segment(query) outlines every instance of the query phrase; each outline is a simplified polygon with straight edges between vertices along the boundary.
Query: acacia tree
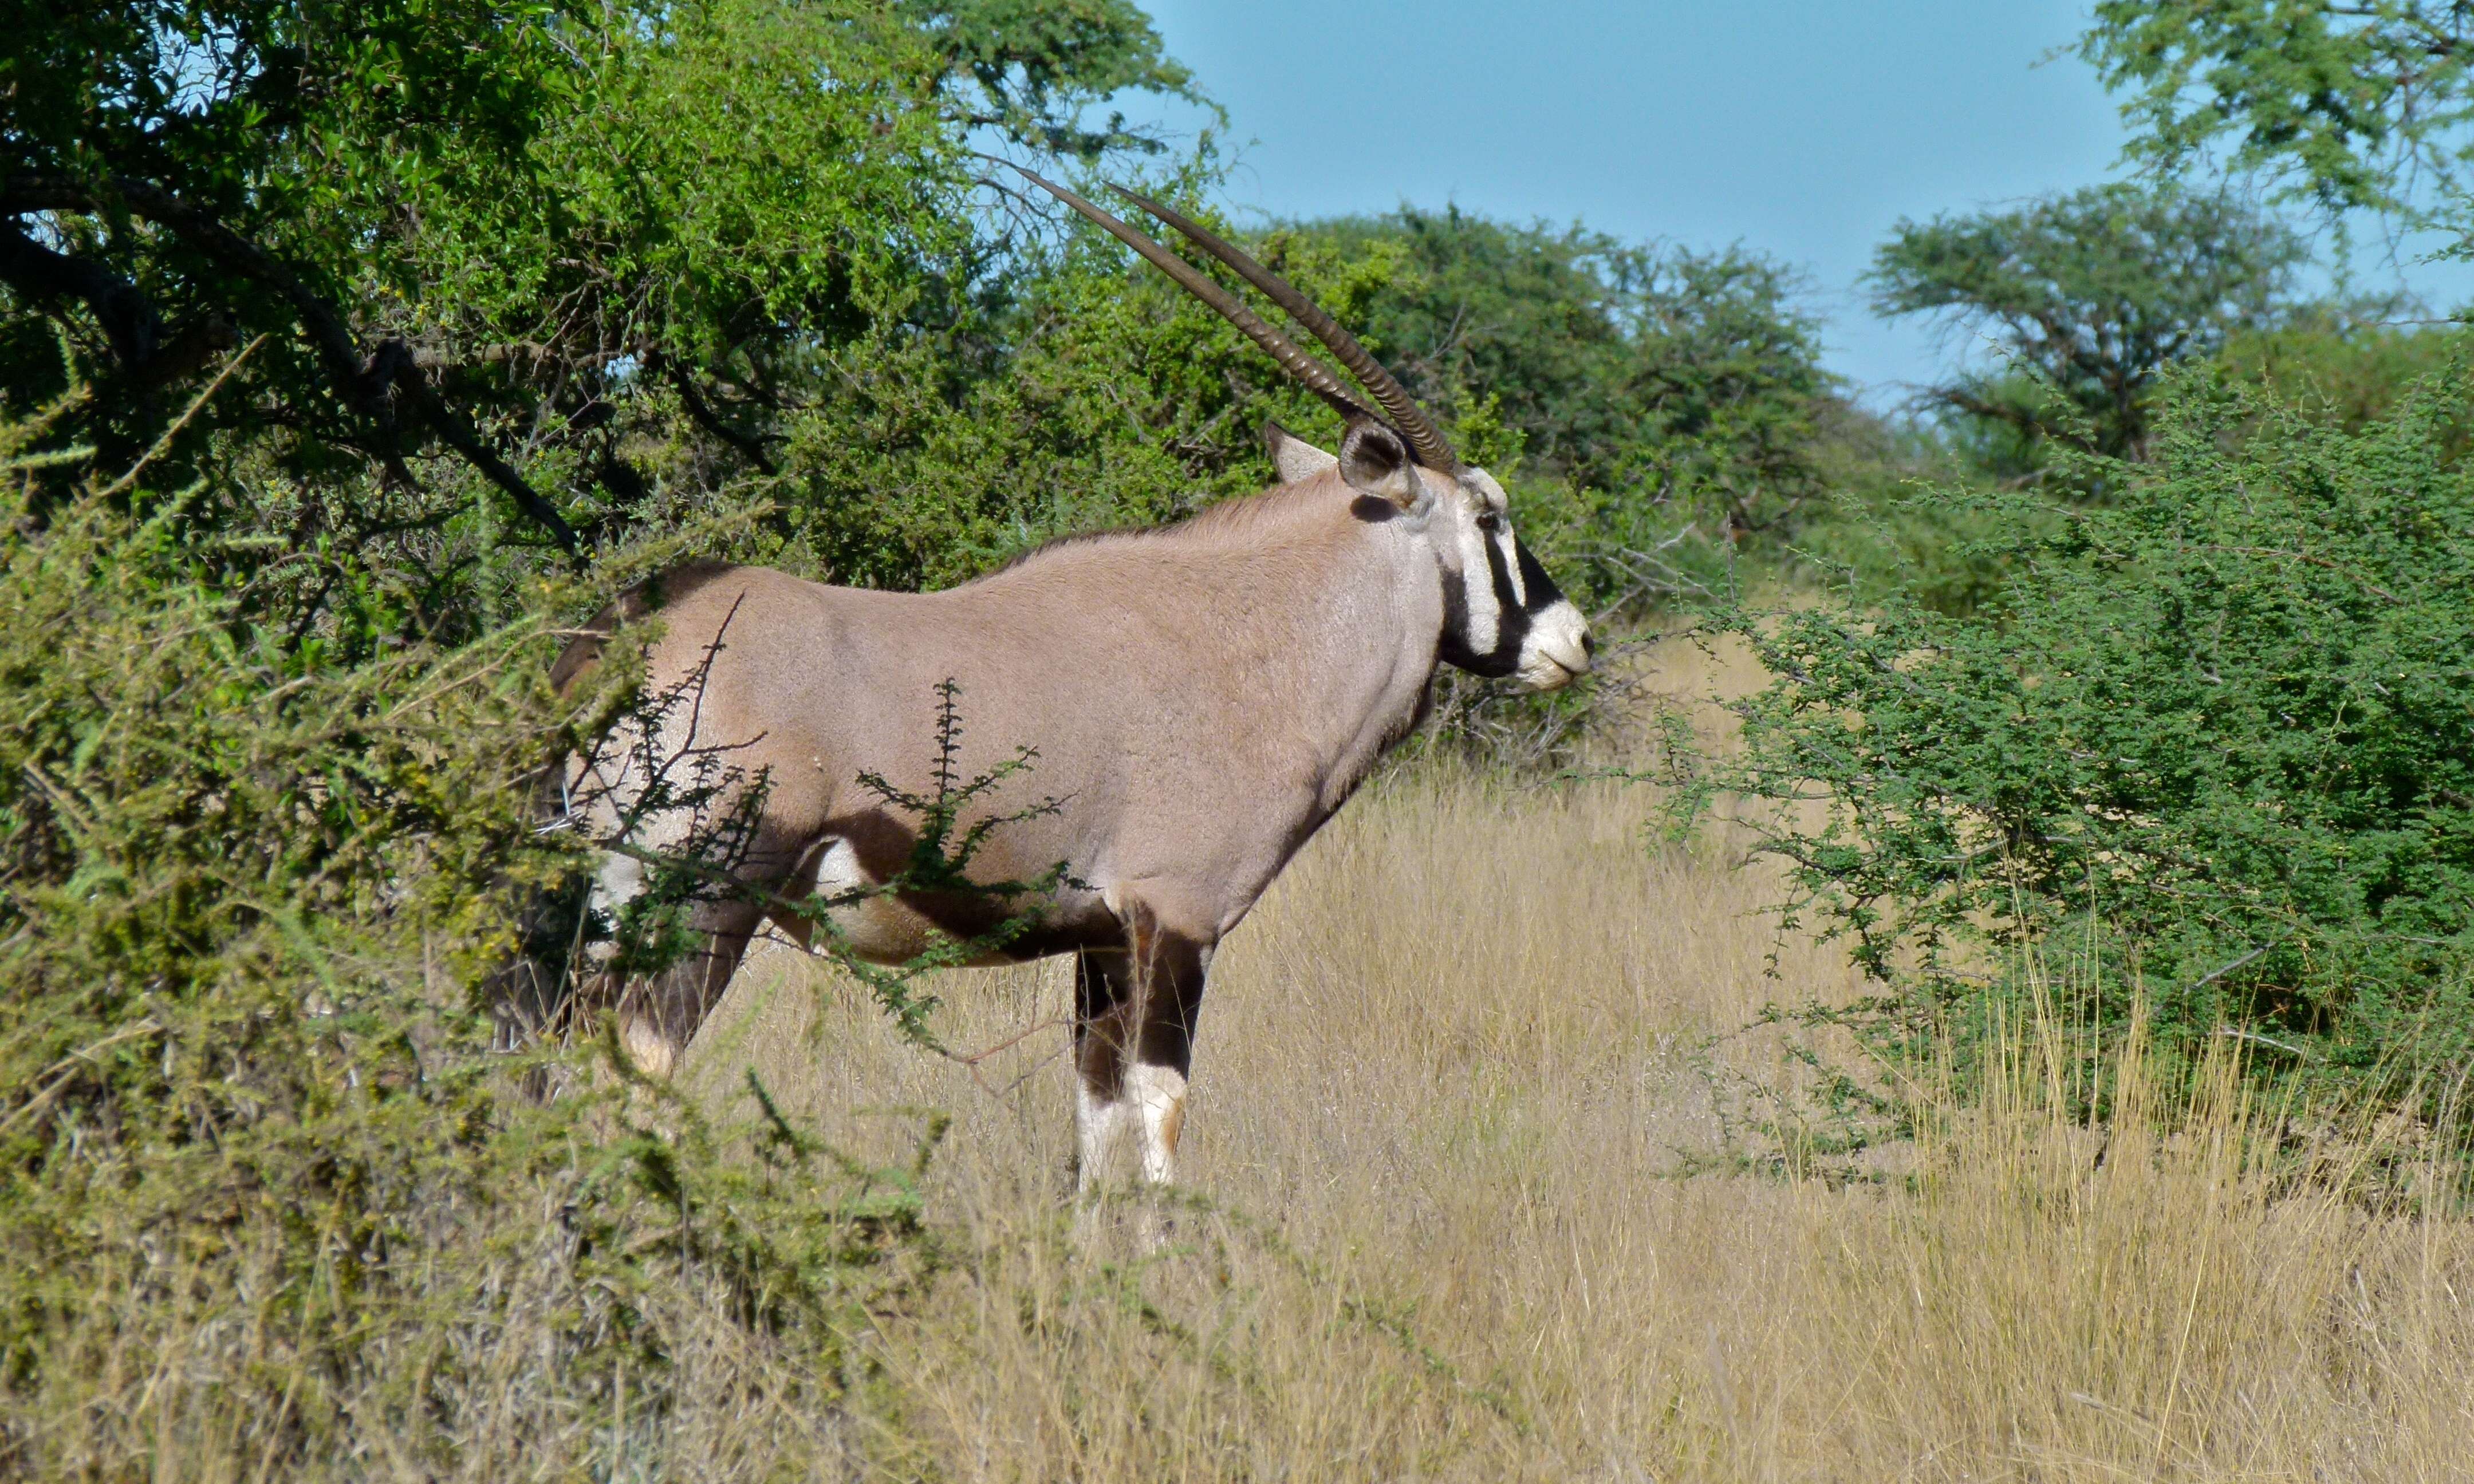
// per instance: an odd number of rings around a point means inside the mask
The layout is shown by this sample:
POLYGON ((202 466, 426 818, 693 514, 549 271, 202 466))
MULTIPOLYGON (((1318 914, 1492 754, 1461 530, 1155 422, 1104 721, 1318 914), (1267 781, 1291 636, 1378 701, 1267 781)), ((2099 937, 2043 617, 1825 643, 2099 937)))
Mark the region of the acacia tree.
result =
POLYGON ((2231 334, 2276 324, 2296 307, 2295 274, 2308 257, 2294 231, 2227 193, 2195 193, 2171 185, 2106 184, 2003 209, 1901 222, 1878 251, 1868 276, 1875 312, 1886 317, 1918 316, 1994 342, 2003 369, 1964 374, 1927 393, 1929 400, 1977 421, 2006 426, 2030 443, 2056 436, 2109 456, 2138 456, 2149 441, 2147 400, 2159 378, 2176 361, 2216 353, 2231 334), (2033 388, 2017 384, 2020 371, 2033 378, 2033 388))
POLYGON ((2131 155, 2168 172, 2215 155, 2231 169, 2261 172, 2275 180, 2280 197, 2312 203, 2333 216, 2361 207, 2456 235, 2455 255, 2474 253, 2474 11, 2456 0, 2371 0, 2344 5, 2271 0, 2100 0, 2079 48, 2109 88, 2126 94, 2122 112, 2135 130, 2131 155))
POLYGON ((1619 605, 1669 596, 1713 574, 1678 565, 1708 562, 1735 537, 1789 534, 1823 483, 1813 459, 1818 428, 1836 405, 1836 384, 1820 364, 1819 324, 1801 302, 1799 279, 1776 261, 1737 246, 1705 252, 1669 244, 1632 244, 1582 227, 1499 222, 1461 211, 1402 208, 1389 214, 1303 224, 1273 233, 1267 251, 1299 256, 1316 248, 1391 256, 1398 268, 1364 306, 1366 330, 1425 403, 1465 421, 1464 434, 1498 470, 1517 469, 1513 488, 1529 539, 1564 564, 1585 602, 1619 605))
POLYGON ((1802 486, 1809 481, 1799 458, 1818 400, 1831 389, 1819 364, 1818 323, 1795 301, 1799 285, 1790 271, 1740 248, 1703 252, 1662 244, 1632 244, 1589 229, 1499 222, 1448 207, 1438 212, 1405 207, 1381 216, 1303 224, 1286 236, 1395 251, 1402 272, 1368 303, 1369 331, 1388 346, 1413 388, 1433 405, 1453 409, 1488 395, 1498 398, 1496 414, 1519 438, 1526 467, 1592 487, 1649 485, 1674 498, 1695 484, 1729 484, 1752 519, 1755 486, 1802 486))
POLYGON ((2079 475, 2115 492, 2109 503, 2056 513, 2039 491, 1921 487, 1915 498, 1968 519, 2011 575, 1977 613, 1935 613, 1900 591, 1865 608, 1718 612, 1710 623, 1751 646, 1774 680, 1742 706, 1741 747, 1724 755, 1698 754, 1686 726, 1673 729, 1683 820, 1721 798, 1772 803, 1738 814, 1788 866, 1782 914, 1853 942, 1856 959, 1893 993, 1856 1016, 1899 1055, 1986 1051, 2000 1017, 2063 1002, 2062 1023, 2117 1032, 2139 1019, 2180 1055, 2230 1035, 2260 1053, 2251 1070, 2408 1100, 2421 1113, 2463 1115, 2450 1092, 2474 1050, 2474 696, 2465 663, 2474 636, 2474 478, 2459 455, 2469 398, 2462 373, 2422 383, 2395 416, 2351 434, 2257 402, 2243 389, 2195 369, 2169 380, 2151 459, 2079 475), (2043 942, 2072 970, 2044 977, 2019 951, 2043 942))

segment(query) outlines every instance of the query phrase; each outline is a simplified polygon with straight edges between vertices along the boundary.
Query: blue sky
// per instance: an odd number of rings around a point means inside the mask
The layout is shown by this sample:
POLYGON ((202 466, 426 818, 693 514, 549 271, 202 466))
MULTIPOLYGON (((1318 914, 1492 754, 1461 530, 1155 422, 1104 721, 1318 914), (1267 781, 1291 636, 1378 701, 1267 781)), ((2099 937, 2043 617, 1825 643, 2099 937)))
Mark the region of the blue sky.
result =
MULTIPOLYGON (((2113 178, 2124 135, 2113 104, 2069 49, 2083 26, 2084 6, 2056 0, 1709 0, 1688 4, 1486 4, 1473 0, 1144 0, 1172 52, 1228 112, 1232 203, 1278 217, 1310 216, 1450 202, 1495 216, 1586 224, 1634 240, 1665 239, 1703 248, 1740 243, 1802 268, 1828 326, 1829 364, 1884 405, 1967 348, 1943 345, 1924 326, 1881 323, 1865 311, 1856 283, 1875 246, 1898 220, 2025 198, 2113 178)), ((2474 275, 2407 267, 2402 277, 2443 308, 2474 294, 2474 275)), ((1148 111, 1191 132, 1201 115, 1153 107, 1148 111)))

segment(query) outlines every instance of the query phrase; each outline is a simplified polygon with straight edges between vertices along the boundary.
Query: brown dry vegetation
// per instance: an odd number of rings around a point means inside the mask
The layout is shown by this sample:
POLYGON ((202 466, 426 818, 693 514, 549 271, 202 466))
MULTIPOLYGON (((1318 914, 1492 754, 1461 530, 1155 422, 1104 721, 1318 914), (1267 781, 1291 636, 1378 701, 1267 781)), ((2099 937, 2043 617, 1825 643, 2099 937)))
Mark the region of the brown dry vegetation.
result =
MULTIPOLYGON (((1633 800, 1613 791, 1500 793, 1467 781, 1409 778, 1362 798, 1313 845, 1222 952, 1205 1016, 1169 1245, 1146 1254, 1131 1202, 1077 1216, 1064 1195, 1071 1130, 1062 1024, 1071 980, 1063 964, 955 978, 940 1024, 965 1049, 1032 1034, 970 1072, 900 1044, 860 996, 787 951, 758 958, 691 1058, 690 1078, 724 1105, 752 1065, 787 1104, 853 1148, 896 1157, 914 1125, 895 1108, 934 1104, 958 1114, 930 1186, 949 1262, 913 1307, 864 1339, 877 1378, 855 1395, 851 1444, 872 1471, 956 1479, 2442 1479, 2474 1477, 2474 1226, 2462 1219, 2384 1217, 2274 1181, 2242 1155, 2262 1115, 2223 1090, 2170 1143, 2117 1132, 2107 1148, 2045 1113, 2032 1037, 1996 1097, 1916 1151, 1909 1177, 1871 1184, 1730 1172, 1742 1112, 1792 1078, 1773 1041, 1735 1033, 1767 1001, 1853 988, 1834 954, 1789 942, 1771 980, 1758 878, 1717 853, 1645 851, 1633 800)), ((2122 1053, 2132 1113, 2140 1096, 2136 1047, 2122 1053)))

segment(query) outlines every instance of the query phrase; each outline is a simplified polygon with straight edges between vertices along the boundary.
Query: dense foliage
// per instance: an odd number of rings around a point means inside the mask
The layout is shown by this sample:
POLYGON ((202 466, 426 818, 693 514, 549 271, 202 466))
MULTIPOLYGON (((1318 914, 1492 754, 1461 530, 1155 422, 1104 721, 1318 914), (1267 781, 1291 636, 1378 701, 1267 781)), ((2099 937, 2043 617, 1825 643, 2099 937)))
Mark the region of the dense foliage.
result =
POLYGON ((1899 993, 1890 1027, 1903 1034, 1945 1030, 2025 991, 2020 950, 2094 954, 2074 984, 2073 1023, 2118 1027, 2140 1002, 2168 1041, 2189 1048, 2219 1033, 2244 1038, 2266 1067, 2436 1100, 2474 1046, 2474 478, 2454 456, 2468 400, 2456 365, 2386 420, 2354 433, 2277 411, 2194 374, 2167 395, 2152 465, 2107 465, 2110 505, 2054 508, 2026 493, 1943 489, 1932 500, 1982 513, 2012 575, 1983 611, 1953 617, 1894 595, 1874 610, 1723 616, 1779 678, 1744 708, 1744 752, 1693 775, 1695 788, 1827 807, 1755 815, 1795 884, 1787 915, 1850 938, 1866 969, 1899 993))
POLYGON ((2098 0, 2079 49, 2110 88, 2122 94, 2135 156, 2167 172, 2214 164, 2276 180, 2286 199, 2309 203, 2333 217, 2361 207, 2451 233, 2461 255, 2474 237, 2468 168, 2474 161, 2474 14, 2453 0, 2373 0, 2358 5, 2267 0, 2098 0))
MULTIPOLYGON (((376 584, 402 597, 400 634, 449 634, 515 611, 541 543, 602 551, 688 524, 762 513, 790 419, 839 395, 839 379, 900 372, 929 341, 940 396, 970 368, 971 323, 1009 271, 1006 235, 988 230, 965 139, 1033 137, 1104 151, 1141 142, 1082 116, 1099 93, 1186 86, 1140 13, 1119 0, 1070 7, 813 5, 725 0, 681 8, 411 3, 304 7, 182 2, 86 8, 21 30, 0 95, 0 139, 14 161, 0 192, 0 278, 8 301, 0 381, 20 412, 75 384, 92 389, 52 433, 121 460, 147 446, 201 373, 235 344, 255 344, 230 388, 158 459, 158 474, 228 469, 192 519, 206 530, 279 533, 279 541, 224 548, 227 580, 248 578, 275 622, 321 627, 327 596, 376 584)), ((832 490, 780 536, 850 509, 832 490)))
POLYGON ((1746 533, 1775 526, 1816 491, 1808 446, 1818 413, 1835 388, 1819 364, 1819 323, 1798 299, 1799 282, 1782 265, 1736 248, 1713 252, 1632 245, 1579 227, 1515 227, 1451 209, 1431 213, 1405 207, 1385 216, 1310 224, 1302 233, 1322 241, 1389 245, 1401 252, 1406 272, 1367 305, 1367 324, 1426 404, 1457 413, 1481 411, 1514 438, 1523 470, 1587 491, 1599 515, 1629 526, 1649 511, 1746 533))
MULTIPOLYGON (((1187 514, 1211 499, 1262 489, 1272 479, 1259 430, 1271 419, 1331 446, 1338 422, 1220 318, 1096 233, 1071 232, 1051 247, 1027 246, 1020 269, 1001 298, 950 328, 924 334, 887 324, 853 346, 814 356, 810 392, 780 414, 783 472, 764 491, 780 505, 785 540, 772 559, 839 581, 896 587, 937 586, 965 579, 1038 541, 1066 531, 1154 522, 1187 514)), ((1358 315, 1397 266, 1386 255, 1321 252, 1290 258, 1283 271, 1337 315, 1358 315)))
MULTIPOLYGON (((2326 307, 2298 314, 2272 327, 2235 334, 2214 359, 2231 379, 2260 391, 2264 402, 2357 433, 2397 417, 2416 387, 2450 371, 2462 353, 2462 340, 2452 325, 2363 323, 2326 307)), ((2466 429, 2461 427, 2448 446, 2453 454, 2465 447, 2466 429)))
MULTIPOLYGON (((936 79, 933 57, 872 7, 525 7, 418 1, 376 6, 151 5, 84 9, 10 57, 8 216, 42 211, 45 231, 12 226, 7 281, 29 301, 87 311, 64 323, 95 330, 72 374, 108 373, 98 412, 143 415, 144 399, 111 394, 178 380, 214 347, 264 330, 276 337, 230 403, 234 419, 287 427, 289 463, 332 475, 337 458, 371 460, 398 487, 417 483, 406 460, 442 443, 464 456, 551 535, 568 541, 566 475, 544 463, 574 463, 619 358, 747 374, 788 340, 904 308, 920 270, 952 257, 961 245, 919 189, 955 174, 934 112, 918 106, 936 79), (475 425, 494 417, 529 429, 509 448, 475 425)), ((21 334, 10 381, 29 387, 51 347, 21 334)))
POLYGON ((561 1053, 500 1054, 484 991, 528 888, 572 870, 581 844, 540 832, 518 774, 569 740, 540 678, 548 636, 527 622, 450 649, 413 644, 364 661, 303 651, 254 624, 241 598, 197 582, 208 554, 183 529, 181 499, 148 497, 143 520, 113 508, 130 491, 96 482, 34 523, 23 435, 0 443, 12 484, 0 514, 0 1468, 14 1475, 115 1477, 239 1468, 367 1474, 378 1460, 409 1475, 607 1471, 627 1454, 681 1472, 809 1470, 818 1455, 814 1430, 754 1418, 754 1459, 714 1458, 664 1420, 770 1387, 824 1402, 848 1381, 840 1335, 919 1267, 913 1171, 840 1164, 759 1107, 746 1136, 718 1130, 669 1093, 606 1071, 547 1105, 523 1096, 522 1078, 561 1053))

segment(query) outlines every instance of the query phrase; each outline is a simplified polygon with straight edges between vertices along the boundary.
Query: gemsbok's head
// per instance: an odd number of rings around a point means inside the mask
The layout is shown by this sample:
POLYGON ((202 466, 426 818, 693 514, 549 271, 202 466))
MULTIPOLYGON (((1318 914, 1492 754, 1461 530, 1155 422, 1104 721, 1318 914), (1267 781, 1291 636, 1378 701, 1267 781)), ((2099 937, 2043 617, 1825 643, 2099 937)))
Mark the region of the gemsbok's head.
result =
POLYGON ((1487 470, 1465 464, 1402 386, 1325 312, 1245 252, 1173 209, 1117 186, 1116 193, 1171 227, 1255 287, 1322 344, 1373 398, 1379 413, 1361 404, 1329 367, 1296 345, 1192 265, 1076 193, 1024 169, 1025 176, 1117 237, 1241 330, 1343 417, 1345 432, 1337 454, 1316 447, 1273 424, 1265 433, 1282 483, 1300 483, 1333 469, 1357 496, 1353 508, 1362 519, 1395 522, 1431 554, 1443 601, 1439 658, 1479 676, 1516 679, 1533 689, 1551 690, 1590 670, 1594 644, 1588 622, 1513 531, 1505 490, 1487 470))

